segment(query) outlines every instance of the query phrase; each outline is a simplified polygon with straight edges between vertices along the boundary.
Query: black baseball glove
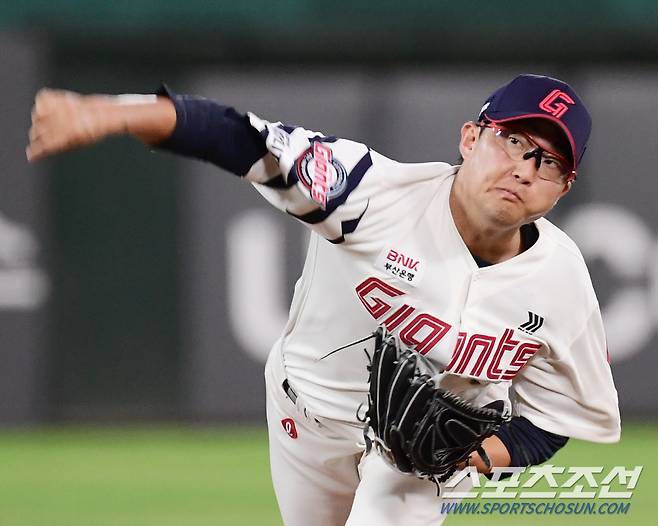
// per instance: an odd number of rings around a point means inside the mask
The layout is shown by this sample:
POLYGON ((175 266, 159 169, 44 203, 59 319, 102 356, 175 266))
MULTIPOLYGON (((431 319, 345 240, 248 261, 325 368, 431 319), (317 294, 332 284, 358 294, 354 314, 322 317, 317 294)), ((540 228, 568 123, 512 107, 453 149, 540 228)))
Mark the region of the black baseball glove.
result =
POLYGON ((369 449, 374 441, 375 446, 387 460, 401 471, 432 480, 437 483, 447 480, 454 472, 458 464, 466 460, 473 451, 478 451, 486 463, 490 461, 481 446, 484 439, 494 434, 509 417, 503 413, 503 401, 498 401, 483 407, 477 407, 453 394, 437 387, 432 377, 432 371, 418 353, 400 346, 396 338, 380 327, 375 334, 375 350, 369 368, 369 404, 365 419, 365 436, 369 449), (370 438, 370 428, 374 433, 374 438, 370 438))

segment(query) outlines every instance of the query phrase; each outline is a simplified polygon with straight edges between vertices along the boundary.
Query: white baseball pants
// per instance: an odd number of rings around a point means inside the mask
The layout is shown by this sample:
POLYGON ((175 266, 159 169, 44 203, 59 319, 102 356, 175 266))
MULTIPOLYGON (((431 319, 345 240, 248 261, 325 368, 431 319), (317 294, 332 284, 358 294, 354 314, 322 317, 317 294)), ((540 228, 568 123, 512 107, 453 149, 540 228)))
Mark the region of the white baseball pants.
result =
MULTIPOLYGON (((458 501, 447 494, 437 497, 437 488, 433 483, 400 473, 386 463, 376 451, 364 456, 363 439, 359 430, 345 424, 315 417, 306 411, 300 398, 294 403, 282 387, 285 374, 280 352, 274 351, 269 356, 265 372, 267 392, 267 413, 271 472, 276 496, 285 526, 370 526, 374 524, 381 526, 438 526, 447 517, 440 512, 442 503, 458 501)), ((466 477, 454 490, 467 492, 471 485, 470 478, 466 477)))

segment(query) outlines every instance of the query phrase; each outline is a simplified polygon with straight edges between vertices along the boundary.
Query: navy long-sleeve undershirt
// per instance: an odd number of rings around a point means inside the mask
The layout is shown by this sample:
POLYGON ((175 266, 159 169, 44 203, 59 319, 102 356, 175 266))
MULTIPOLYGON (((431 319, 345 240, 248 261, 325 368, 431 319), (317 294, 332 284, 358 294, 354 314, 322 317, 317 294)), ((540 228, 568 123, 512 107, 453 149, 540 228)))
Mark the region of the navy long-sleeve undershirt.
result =
POLYGON ((178 154, 210 162, 239 176, 243 176, 248 172, 252 165, 267 153, 265 141, 258 131, 249 124, 248 118, 231 107, 222 105, 212 100, 188 95, 176 95, 163 85, 158 95, 168 96, 174 105, 176 112, 176 126, 171 136, 155 147, 178 154))
POLYGON ((552 457, 555 453, 567 443, 568 437, 561 436, 544 430, 536 426, 526 418, 517 416, 512 418, 510 422, 503 425, 496 434, 506 447, 511 457, 511 466, 522 467, 541 464, 552 457))

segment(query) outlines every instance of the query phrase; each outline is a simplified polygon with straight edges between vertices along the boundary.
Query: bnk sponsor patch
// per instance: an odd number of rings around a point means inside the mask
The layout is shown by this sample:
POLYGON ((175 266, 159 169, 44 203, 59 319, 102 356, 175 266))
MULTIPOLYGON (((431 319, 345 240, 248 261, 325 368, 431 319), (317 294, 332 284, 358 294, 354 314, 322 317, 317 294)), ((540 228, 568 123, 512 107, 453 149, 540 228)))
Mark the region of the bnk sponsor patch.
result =
POLYGON ((376 267, 384 272, 397 278, 410 285, 417 286, 422 278, 424 268, 420 259, 396 249, 390 248, 385 248, 379 255, 376 262, 376 267))

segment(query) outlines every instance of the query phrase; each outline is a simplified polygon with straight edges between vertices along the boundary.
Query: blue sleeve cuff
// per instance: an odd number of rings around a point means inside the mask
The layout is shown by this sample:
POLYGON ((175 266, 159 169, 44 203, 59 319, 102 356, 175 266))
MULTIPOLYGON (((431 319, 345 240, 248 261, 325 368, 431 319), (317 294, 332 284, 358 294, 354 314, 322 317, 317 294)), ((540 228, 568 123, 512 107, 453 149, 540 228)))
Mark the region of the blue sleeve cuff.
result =
POLYGON ((268 152, 261 134, 250 125, 247 117, 237 112, 234 108, 222 105, 212 100, 194 96, 175 94, 164 84, 156 94, 170 98, 175 107, 177 120, 175 129, 170 137, 154 147, 181 155, 212 163, 239 176, 244 176, 254 164, 268 152))
POLYGON ((503 425, 496 434, 506 447, 511 457, 511 466, 522 467, 541 464, 552 457, 555 453, 567 443, 568 437, 561 436, 541 429, 524 417, 513 417, 511 421, 503 425))

